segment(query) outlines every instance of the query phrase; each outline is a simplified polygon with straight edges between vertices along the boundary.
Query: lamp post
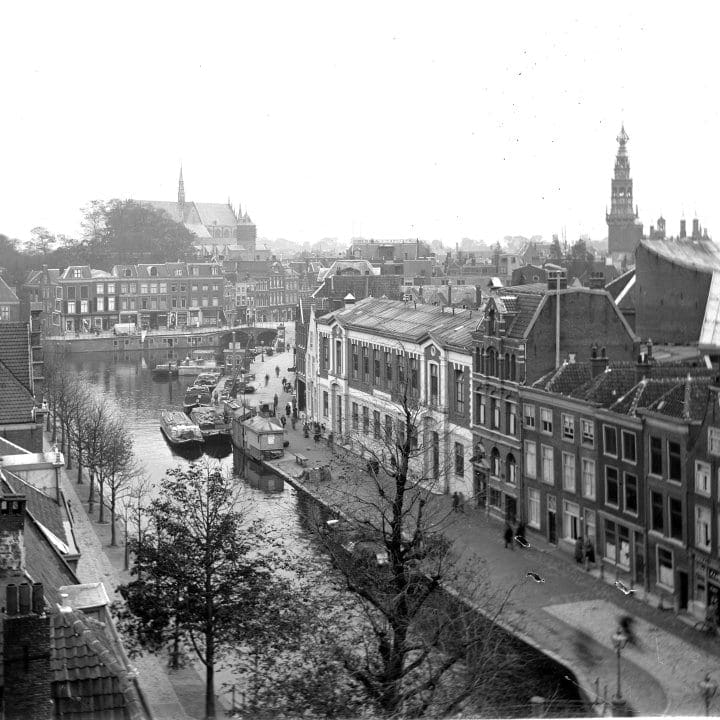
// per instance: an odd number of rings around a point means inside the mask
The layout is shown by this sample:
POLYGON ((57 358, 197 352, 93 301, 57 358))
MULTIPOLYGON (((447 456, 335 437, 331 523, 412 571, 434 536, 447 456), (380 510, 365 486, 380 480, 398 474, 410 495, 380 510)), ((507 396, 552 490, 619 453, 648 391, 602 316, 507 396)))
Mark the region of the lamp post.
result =
POLYGON ((709 717, 710 702, 715 695, 718 689, 718 686, 716 682, 712 680, 709 673, 707 673, 704 679, 699 683, 699 687, 703 696, 705 708, 705 715, 709 717))
POLYGON ((625 704, 626 704, 621 692, 621 652, 628 641, 628 637, 622 628, 618 628, 612 637, 613 644, 615 648, 617 657, 617 684, 616 695, 612 698, 613 708, 613 715, 619 716, 624 714, 625 704))

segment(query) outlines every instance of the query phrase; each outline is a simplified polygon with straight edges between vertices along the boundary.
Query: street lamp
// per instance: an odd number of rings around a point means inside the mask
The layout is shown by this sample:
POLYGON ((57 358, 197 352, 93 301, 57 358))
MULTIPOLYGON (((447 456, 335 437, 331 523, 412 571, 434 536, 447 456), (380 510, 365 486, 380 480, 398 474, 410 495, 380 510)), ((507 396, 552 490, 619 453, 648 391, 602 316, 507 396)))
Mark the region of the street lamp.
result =
POLYGON ((621 693, 621 652, 627 643, 629 638, 622 628, 619 627, 613 635, 612 640, 616 651, 617 659, 617 688, 616 695, 613 699, 614 715, 620 715, 619 710, 623 709, 625 705, 625 701, 621 693))
POLYGON ((710 702, 715 695, 718 689, 718 686, 716 682, 712 680, 709 673, 707 673, 704 679, 699 683, 699 687, 703 696, 705 707, 705 715, 709 717, 710 702))

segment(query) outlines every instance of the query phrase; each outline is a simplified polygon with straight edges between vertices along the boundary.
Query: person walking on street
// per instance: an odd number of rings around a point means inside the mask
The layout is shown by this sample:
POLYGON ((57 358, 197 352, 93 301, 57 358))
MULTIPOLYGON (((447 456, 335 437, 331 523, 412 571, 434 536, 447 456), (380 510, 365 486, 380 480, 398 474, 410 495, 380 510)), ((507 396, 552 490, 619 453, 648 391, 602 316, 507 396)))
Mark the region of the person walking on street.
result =
POLYGON ((513 533, 512 528, 509 523, 506 523, 504 534, 504 541, 506 550, 509 547, 514 550, 513 539, 513 533))
POLYGON ((457 491, 455 491, 452 496, 452 502, 453 512, 458 512, 459 504, 459 496, 457 491))
POLYGON ((275 371, 276 373, 276 377, 279 377, 280 373, 280 369, 279 366, 276 366, 275 371))
POLYGON ((281 423, 283 427, 284 429, 286 425, 286 417, 283 415, 281 415, 280 420, 281 423))
POLYGON ((269 382, 269 376, 270 375, 266 374, 264 380, 265 378, 265 386, 267 386, 269 382))
POLYGON ((276 393, 273 399, 274 409, 276 411, 279 400, 277 393, 276 393))

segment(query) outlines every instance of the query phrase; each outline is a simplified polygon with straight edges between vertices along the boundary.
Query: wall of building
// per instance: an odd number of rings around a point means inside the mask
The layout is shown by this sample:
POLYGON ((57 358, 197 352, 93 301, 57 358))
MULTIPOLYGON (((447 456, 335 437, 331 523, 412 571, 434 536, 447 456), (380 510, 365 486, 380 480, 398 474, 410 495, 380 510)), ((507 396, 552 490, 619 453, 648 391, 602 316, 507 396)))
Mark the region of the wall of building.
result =
MULTIPOLYGON (((614 360, 633 360, 635 354, 633 337, 629 333, 606 293, 584 291, 561 293, 560 354, 561 359, 567 357, 569 353, 575 353, 578 361, 590 359, 593 345, 605 348, 608 357, 614 360)), ((556 295, 550 294, 528 339, 526 346, 527 384, 531 383, 555 367, 556 295)))
POLYGON ((700 335, 712 274, 701 270, 682 267, 651 251, 644 245, 640 245, 636 252, 636 269, 635 298, 636 310, 635 321, 636 333, 644 340, 651 338, 655 343, 696 344, 700 335))

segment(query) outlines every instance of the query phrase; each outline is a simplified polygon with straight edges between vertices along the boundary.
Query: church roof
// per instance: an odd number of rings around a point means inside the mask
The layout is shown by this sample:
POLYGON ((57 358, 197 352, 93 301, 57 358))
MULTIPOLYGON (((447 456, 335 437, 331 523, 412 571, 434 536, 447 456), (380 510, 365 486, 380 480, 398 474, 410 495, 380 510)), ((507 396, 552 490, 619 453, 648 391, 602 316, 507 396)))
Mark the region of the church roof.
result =
POLYGON ((709 273, 720 269, 720 247, 710 238, 698 240, 691 237, 684 238, 674 238, 646 239, 641 241, 641 246, 646 250, 680 266, 709 273))
POLYGON ((238 224, 238 221, 233 210, 229 205, 220 203, 197 203, 192 203, 195 207, 200 217, 201 223, 206 226, 212 225, 229 226, 234 226, 238 224))

